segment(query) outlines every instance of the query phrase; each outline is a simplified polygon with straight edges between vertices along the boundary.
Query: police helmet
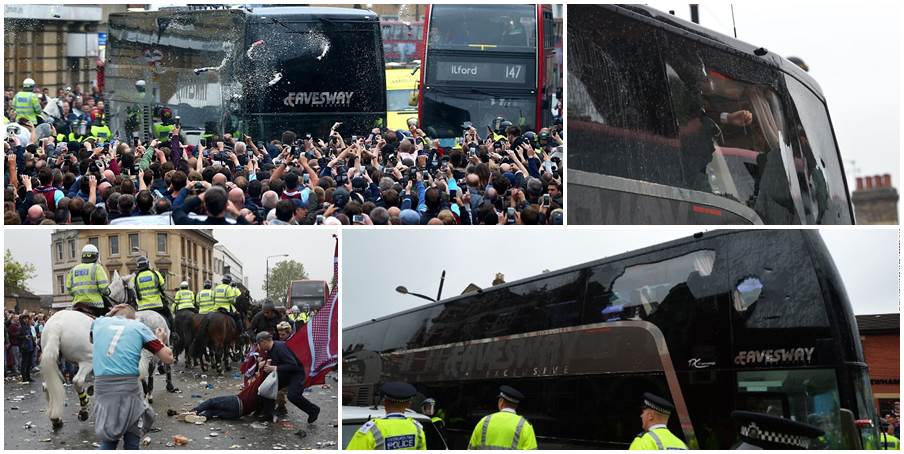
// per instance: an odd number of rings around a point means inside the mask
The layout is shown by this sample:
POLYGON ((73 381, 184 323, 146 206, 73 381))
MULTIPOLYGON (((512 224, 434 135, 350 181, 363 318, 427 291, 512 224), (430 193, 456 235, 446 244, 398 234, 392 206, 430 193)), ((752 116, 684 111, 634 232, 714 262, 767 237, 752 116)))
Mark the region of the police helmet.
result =
POLYGON ((545 130, 540 132, 537 136, 537 140, 538 144, 542 146, 546 146, 549 142, 550 138, 550 132, 545 130))
POLYGON ((501 134, 505 134, 506 130, 514 124, 510 121, 506 120, 501 123, 501 130, 497 133, 501 134))
POLYGON ((539 148, 538 137, 536 133, 532 131, 528 131, 522 134, 522 141, 529 143, 532 148, 539 148))
POLYGON ((145 270, 149 268, 149 261, 147 257, 141 256, 136 259, 136 263, 139 270, 145 270))
POLYGON ((310 310, 310 305, 306 303, 304 305, 303 303, 301 309, 305 312, 311 311, 310 310))
POLYGON ((97 247, 92 244, 88 244, 83 247, 81 257, 83 263, 93 263, 97 261, 99 254, 97 247))
POLYGON ((227 284, 231 284, 232 282, 232 276, 228 274, 226 275, 224 275, 222 279, 222 283, 227 284))
POLYGON ((500 117, 496 117, 493 121, 492 128, 497 134, 504 134, 504 130, 503 123, 506 121, 504 117, 498 116, 500 117))
POLYGON ((765 414, 738 410, 732 412, 730 416, 739 429, 740 441, 733 449, 818 449, 820 444, 819 437, 823 436, 825 432, 818 427, 789 419, 765 414))
POLYGON ((34 80, 30 78, 26 78, 23 82, 23 89, 30 90, 28 89, 32 89, 35 85, 35 81, 34 80))
POLYGON ((385 400, 396 403, 403 403, 411 401, 411 400, 417 392, 413 385, 403 382, 386 382, 381 388, 382 393, 385 400))
POLYGON ((188 289, 189 285, 187 281, 182 281, 180 284, 180 288, 183 289, 188 289))
POLYGON ((210 280, 206 280, 205 282, 204 280, 204 287, 205 289, 209 289, 212 287, 212 283, 210 280))

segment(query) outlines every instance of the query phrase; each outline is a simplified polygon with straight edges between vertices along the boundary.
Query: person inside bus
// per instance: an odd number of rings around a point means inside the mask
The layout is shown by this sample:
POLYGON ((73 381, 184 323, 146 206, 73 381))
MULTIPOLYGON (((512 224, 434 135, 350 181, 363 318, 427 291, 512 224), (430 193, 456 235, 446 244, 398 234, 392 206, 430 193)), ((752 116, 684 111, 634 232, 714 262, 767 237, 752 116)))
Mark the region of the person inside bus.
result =
POLYGON ((637 435, 629 447, 630 450, 688 450, 684 442, 669 431, 667 427, 669 416, 675 409, 672 403, 665 399, 650 393, 643 393, 642 411, 640 415, 643 428, 643 432, 637 435))

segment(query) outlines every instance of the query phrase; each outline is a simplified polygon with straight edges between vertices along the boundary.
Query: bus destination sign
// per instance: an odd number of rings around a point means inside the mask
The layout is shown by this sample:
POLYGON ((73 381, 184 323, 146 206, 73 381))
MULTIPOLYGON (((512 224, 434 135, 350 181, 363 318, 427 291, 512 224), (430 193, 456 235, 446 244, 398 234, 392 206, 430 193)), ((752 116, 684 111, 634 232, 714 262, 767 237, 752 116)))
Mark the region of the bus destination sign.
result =
POLYGON ((440 81, 521 84, 526 83, 528 75, 528 68, 527 64, 513 63, 478 62, 437 61, 436 79, 440 81))

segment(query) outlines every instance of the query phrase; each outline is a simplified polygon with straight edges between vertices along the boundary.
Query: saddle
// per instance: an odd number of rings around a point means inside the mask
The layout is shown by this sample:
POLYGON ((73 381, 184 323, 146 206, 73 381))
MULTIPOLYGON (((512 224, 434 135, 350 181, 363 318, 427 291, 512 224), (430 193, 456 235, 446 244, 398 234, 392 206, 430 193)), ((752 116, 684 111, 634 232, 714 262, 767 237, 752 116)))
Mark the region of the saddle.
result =
POLYGON ((91 311, 91 309, 87 307, 80 304, 75 305, 70 309, 84 314, 88 316, 93 319, 97 318, 95 314, 91 311))

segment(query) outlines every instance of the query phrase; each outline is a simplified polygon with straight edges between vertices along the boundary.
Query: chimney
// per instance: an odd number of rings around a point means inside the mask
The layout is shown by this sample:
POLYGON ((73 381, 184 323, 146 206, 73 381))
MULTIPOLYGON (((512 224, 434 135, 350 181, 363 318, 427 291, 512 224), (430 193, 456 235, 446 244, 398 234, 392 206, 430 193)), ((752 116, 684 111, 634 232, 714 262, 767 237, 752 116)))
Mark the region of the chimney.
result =
POLYGON ((856 189, 852 194, 851 200, 854 206, 856 222, 860 224, 873 225, 898 225, 897 204, 899 197, 897 191, 892 185, 890 173, 856 178, 856 189))

